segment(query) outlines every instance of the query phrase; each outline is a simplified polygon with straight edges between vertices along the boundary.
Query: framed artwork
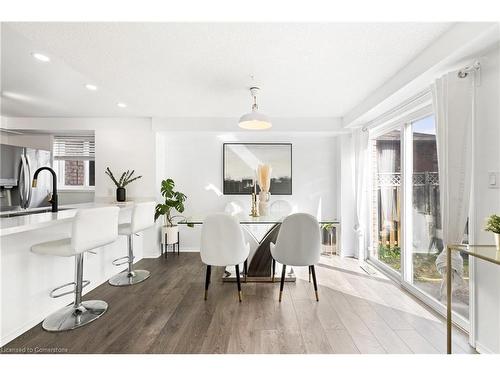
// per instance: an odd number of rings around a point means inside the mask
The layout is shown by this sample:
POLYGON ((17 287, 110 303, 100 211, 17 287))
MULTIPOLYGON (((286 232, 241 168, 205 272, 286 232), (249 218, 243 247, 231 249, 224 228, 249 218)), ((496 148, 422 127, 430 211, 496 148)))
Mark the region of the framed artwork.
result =
POLYGON ((270 193, 273 195, 292 195, 292 143, 223 143, 223 194, 228 195, 244 195, 252 193, 253 186, 253 182, 256 177, 256 171, 259 164, 267 164, 271 166, 272 170, 271 174, 270 193))

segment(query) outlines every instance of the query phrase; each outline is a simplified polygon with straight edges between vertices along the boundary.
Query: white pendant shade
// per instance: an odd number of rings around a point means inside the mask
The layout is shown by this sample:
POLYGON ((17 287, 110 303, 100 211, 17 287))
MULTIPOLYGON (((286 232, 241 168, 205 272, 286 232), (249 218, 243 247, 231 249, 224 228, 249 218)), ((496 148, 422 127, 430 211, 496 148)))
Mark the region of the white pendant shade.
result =
POLYGON ((260 89, 257 87, 251 87, 250 90, 251 95, 254 101, 251 112, 243 115, 240 119, 238 124, 241 128, 249 130, 261 130, 268 129, 272 127, 269 117, 259 112, 258 111, 256 96, 260 89))
POLYGON ((260 130, 267 129, 272 127, 272 125, 269 118, 265 115, 256 111, 251 112, 246 114, 241 117, 239 121, 239 127, 250 130, 260 130))

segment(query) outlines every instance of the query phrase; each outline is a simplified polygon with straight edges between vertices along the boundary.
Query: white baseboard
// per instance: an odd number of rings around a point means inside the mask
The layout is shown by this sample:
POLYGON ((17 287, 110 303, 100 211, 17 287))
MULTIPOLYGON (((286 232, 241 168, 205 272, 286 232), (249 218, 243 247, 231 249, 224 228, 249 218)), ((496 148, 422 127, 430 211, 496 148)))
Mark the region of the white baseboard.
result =
POLYGON ((492 350, 490 349, 486 346, 477 341, 476 342, 476 348, 475 348, 478 353, 483 354, 497 354, 492 350))

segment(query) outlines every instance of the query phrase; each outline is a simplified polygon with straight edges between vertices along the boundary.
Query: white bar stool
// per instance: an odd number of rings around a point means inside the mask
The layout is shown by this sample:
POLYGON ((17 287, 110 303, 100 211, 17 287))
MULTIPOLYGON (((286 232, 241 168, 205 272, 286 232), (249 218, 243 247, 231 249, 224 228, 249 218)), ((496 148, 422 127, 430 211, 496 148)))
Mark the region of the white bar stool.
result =
POLYGON ((103 207, 97 208, 78 210, 73 220, 71 238, 66 238, 33 245, 31 249, 32 253, 66 257, 75 256, 75 281, 53 289, 50 293, 51 298, 57 298, 71 293, 75 294, 74 303, 59 310, 47 317, 42 324, 43 329, 50 331, 62 331, 74 329, 87 324, 98 318, 106 312, 108 306, 106 302, 99 300, 82 301, 82 289, 91 282, 83 280, 83 268, 84 252, 104 246, 113 242, 117 239, 118 233, 117 229, 119 211, 119 207, 103 207), (74 290, 58 294, 54 293, 59 289, 73 284, 74 290))
POLYGON ((112 264, 119 266, 128 263, 128 269, 114 276, 109 280, 109 284, 116 286, 125 286, 137 284, 145 280, 150 276, 150 272, 146 270, 134 270, 133 267, 134 256, 133 251, 133 236, 142 231, 154 225, 154 215, 156 204, 156 202, 145 202, 141 203, 136 203, 134 206, 130 223, 122 224, 118 225, 118 231, 119 235, 126 235, 128 238, 128 255, 114 260, 112 264))

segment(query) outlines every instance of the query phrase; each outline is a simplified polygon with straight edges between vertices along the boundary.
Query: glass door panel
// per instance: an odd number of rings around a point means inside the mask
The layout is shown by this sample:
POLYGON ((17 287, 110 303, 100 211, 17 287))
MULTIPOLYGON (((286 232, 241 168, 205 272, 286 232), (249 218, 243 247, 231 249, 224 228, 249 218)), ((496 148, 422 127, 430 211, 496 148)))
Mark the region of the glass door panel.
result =
POLYGON ((372 236, 372 252, 371 257, 385 264, 398 273, 401 269, 401 249, 400 245, 401 235, 401 130, 395 129, 372 139, 372 169, 373 173, 372 180, 372 236))
MULTIPOLYGON (((442 277, 435 264, 446 260, 438 257, 443 249, 440 209, 438 165, 435 124, 433 114, 411 123, 412 160, 413 174, 411 193, 411 207, 408 213, 411 217, 407 218, 412 221, 409 251, 409 256, 412 261, 412 275, 406 279, 413 283, 416 288, 425 293, 435 300, 442 303, 446 297, 446 292, 442 277)), ((468 256, 463 257, 463 276, 455 275, 454 300, 453 309, 464 317, 468 318, 469 293, 468 288, 468 256)))

